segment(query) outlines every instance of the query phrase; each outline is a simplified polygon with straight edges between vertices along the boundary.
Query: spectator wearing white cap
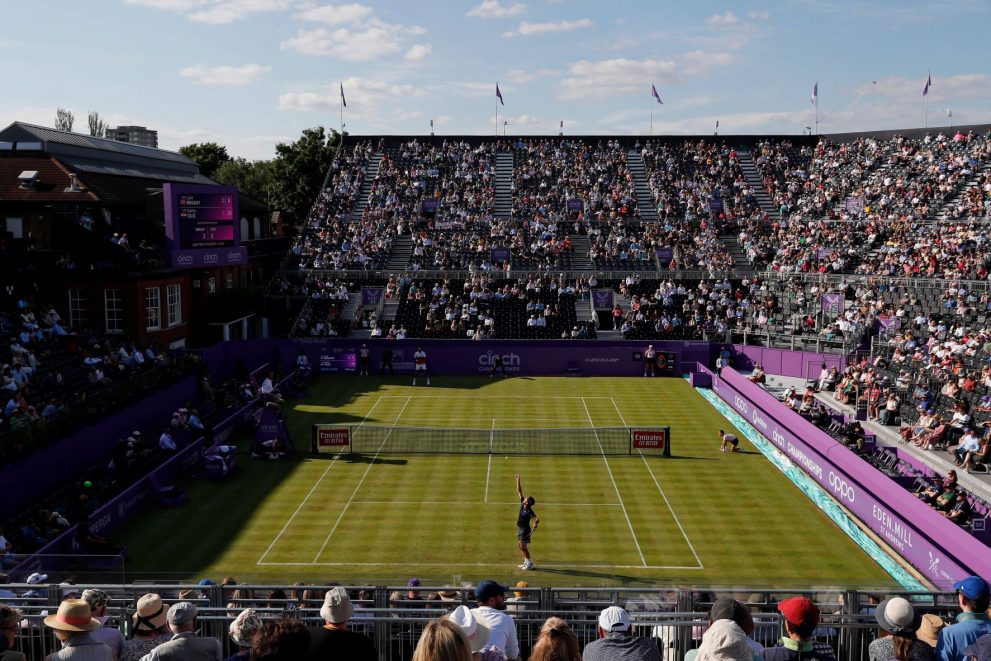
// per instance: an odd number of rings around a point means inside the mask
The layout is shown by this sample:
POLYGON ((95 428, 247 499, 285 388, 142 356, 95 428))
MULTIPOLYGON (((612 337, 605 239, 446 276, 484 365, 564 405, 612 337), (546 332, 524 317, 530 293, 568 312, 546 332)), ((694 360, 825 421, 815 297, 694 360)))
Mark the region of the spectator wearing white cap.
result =
POLYGON ((353 606, 346 590, 338 585, 327 592, 320 613, 325 622, 323 626, 310 628, 310 652, 308 658, 312 661, 321 661, 325 659, 348 659, 348 661, 377 661, 378 656, 372 641, 364 635, 350 630, 348 624, 353 615, 353 606))
POLYGON ((256 634, 262 626, 262 620, 251 607, 240 612, 229 626, 229 635, 231 639, 238 647, 238 651, 227 657, 224 661, 247 661, 251 659, 253 643, 256 634))
POLYGON ((140 661, 222 661, 221 643, 218 639, 211 637, 196 637, 198 608, 191 602, 181 600, 168 610, 167 619, 169 627, 175 634, 171 640, 157 647, 143 657, 140 661))
POLYGON ((105 591, 97 589, 87 589, 82 592, 81 599, 89 604, 92 618, 100 622, 101 626, 90 634, 93 638, 107 645, 113 653, 115 658, 119 659, 123 652, 125 641, 119 629, 105 626, 108 619, 107 610, 110 601, 110 597, 105 591))
POLYGON ((895 597, 883 601, 876 607, 875 618, 882 631, 888 634, 871 642, 869 646, 870 661, 888 661, 892 659, 899 661, 930 661, 933 657, 933 648, 916 637, 921 624, 921 616, 907 600, 901 597, 895 597))
POLYGON ((599 638, 585 646, 582 657, 583 661, 660 661, 661 657, 655 642, 650 639, 634 637, 631 632, 632 627, 631 618, 626 610, 617 606, 609 606, 599 614, 597 631, 599 638))

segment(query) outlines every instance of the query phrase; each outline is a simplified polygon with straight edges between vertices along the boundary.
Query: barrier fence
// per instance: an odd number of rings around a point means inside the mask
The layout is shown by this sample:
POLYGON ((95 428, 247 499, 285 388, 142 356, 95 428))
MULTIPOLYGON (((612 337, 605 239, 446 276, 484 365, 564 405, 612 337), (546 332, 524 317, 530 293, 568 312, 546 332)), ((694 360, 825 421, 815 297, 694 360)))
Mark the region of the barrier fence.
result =
MULTIPOLYGON (((596 624, 600 610, 611 605, 621 605, 631 613, 634 635, 654 639, 665 661, 680 661, 688 650, 696 648, 708 623, 707 614, 713 600, 727 595, 749 606, 755 623, 752 639, 765 646, 773 646, 784 632, 776 604, 794 592, 688 588, 520 588, 521 596, 507 601, 506 610, 515 620, 523 660, 527 658, 544 621, 551 616, 563 617, 577 634, 582 647, 597 637, 596 624)), ((202 586, 191 584, 143 584, 82 586, 9 586, 25 597, 0 598, 0 602, 18 606, 25 615, 14 647, 33 659, 40 659, 58 648, 58 643, 43 624, 44 614, 55 612, 63 595, 79 595, 85 587, 99 587, 111 595, 106 626, 120 629, 128 639, 137 598, 147 593, 159 593, 168 605, 182 599, 193 601, 199 609, 199 634, 220 639, 226 656, 238 651, 228 636, 228 626, 240 611, 251 606, 264 618, 287 617, 298 619, 308 626, 322 625, 319 611, 325 586, 252 585, 202 586)), ((410 592, 408 587, 349 586, 355 608, 351 628, 373 639, 380 661, 406 661, 410 659, 423 628, 430 620, 443 616, 462 604, 474 606, 470 586, 423 586, 410 592)), ((837 658, 851 661, 868 660, 867 647, 879 634, 871 609, 878 599, 898 594, 912 600, 918 610, 952 621, 958 610, 954 593, 877 593, 859 590, 832 591, 825 589, 808 594, 820 607, 821 621, 813 636, 834 649, 837 658)))

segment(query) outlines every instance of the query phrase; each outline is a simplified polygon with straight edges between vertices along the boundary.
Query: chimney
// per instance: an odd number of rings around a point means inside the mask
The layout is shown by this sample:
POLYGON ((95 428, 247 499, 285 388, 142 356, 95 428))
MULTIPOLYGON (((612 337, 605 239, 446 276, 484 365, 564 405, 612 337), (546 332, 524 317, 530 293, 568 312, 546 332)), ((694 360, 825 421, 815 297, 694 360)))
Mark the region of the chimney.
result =
POLYGON ((70 182, 70 186, 64 189, 63 193, 77 193, 82 191, 78 184, 77 177, 76 173, 69 173, 70 182))

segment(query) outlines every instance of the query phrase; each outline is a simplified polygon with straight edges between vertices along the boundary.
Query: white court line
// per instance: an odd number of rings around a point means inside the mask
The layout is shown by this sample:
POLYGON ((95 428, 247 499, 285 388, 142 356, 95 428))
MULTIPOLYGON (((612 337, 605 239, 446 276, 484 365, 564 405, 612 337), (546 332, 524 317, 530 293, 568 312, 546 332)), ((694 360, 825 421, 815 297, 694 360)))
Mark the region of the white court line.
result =
POLYGON ((319 559, 353 501, 355 496, 363 483, 374 463, 379 453, 384 446, 409 403, 411 397, 408 397, 406 402, 400 411, 395 420, 392 427, 386 435, 362 476, 344 507, 341 511, 334 525, 328 534, 314 559, 314 564, 319 559))
MULTIPOLYGON (((321 475, 290 517, 259 559, 256 564, 261 564, 264 559, 276 544, 288 528, 327 474, 337 461, 342 454, 338 453, 326 468, 321 475)), ((383 398, 379 397, 371 408, 366 414, 359 425, 360 426, 364 423, 379 404, 383 398)))
POLYGON ((492 448, 494 440, 494 434, 496 421, 493 417, 492 422, 492 430, 490 434, 488 459, 487 466, 486 485, 485 490, 484 503, 488 503, 488 497, 490 481, 492 454, 492 448))
MULTIPOLYGON (((460 563, 456 562, 426 563, 405 561, 405 562, 275 562, 258 563, 267 566, 282 566, 305 567, 325 566, 336 567, 467 567, 492 568, 505 568, 506 563, 460 563)), ((668 570, 698 570, 702 567, 692 566, 633 565, 586 564, 578 563, 541 563, 538 570, 542 567, 565 568, 633 569, 668 570)))
MULTIPOLYGON (((382 395, 381 398, 389 398, 404 399, 408 397, 415 399, 521 399, 525 399, 529 400, 534 397, 530 395, 476 395, 413 395, 409 396, 401 395, 382 395)), ((575 400, 584 399, 608 399, 610 396, 549 396, 539 395, 540 400, 555 399, 575 400)))
MULTIPOLYGON (((673 517, 698 564, 699 568, 703 568, 702 563, 687 534, 668 499, 665 493, 661 487, 649 464, 641 450, 640 455, 645 464, 647 469, 673 517)), ((609 397, 620 418, 624 427, 628 426, 619 408, 614 399, 609 397)))
POLYGON ((584 398, 581 398, 590 425, 606 466, 608 474, 616 492, 621 507, 628 524, 638 552, 641 558, 642 564, 645 568, 647 564, 634 530, 613 475, 603 448, 599 439, 595 426, 584 398))
MULTIPOLYGON (((440 501, 362 501, 356 500, 351 504, 368 504, 423 505, 450 505, 452 500, 440 501)), ((580 507, 619 507, 620 503, 590 503, 568 502, 547 502, 541 501, 542 507, 546 506, 565 507, 569 506, 580 507)), ((477 502, 467 502, 459 501, 457 504, 471 506, 489 504, 503 506, 519 506, 519 501, 499 502, 495 501, 477 502)))

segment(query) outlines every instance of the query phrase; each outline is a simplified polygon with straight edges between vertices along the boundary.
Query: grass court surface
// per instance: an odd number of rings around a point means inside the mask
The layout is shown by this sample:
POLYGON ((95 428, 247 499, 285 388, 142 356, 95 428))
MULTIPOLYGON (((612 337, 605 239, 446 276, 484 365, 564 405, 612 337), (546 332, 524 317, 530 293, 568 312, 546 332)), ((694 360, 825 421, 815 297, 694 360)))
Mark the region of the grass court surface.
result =
POLYGON ((409 379, 348 376, 321 376, 310 385, 310 397, 285 405, 298 456, 277 462, 248 459, 248 442, 242 440, 238 468, 227 481, 189 483, 190 503, 177 510, 151 510, 116 536, 129 549, 128 579, 172 574, 176 578, 235 576, 239 581, 401 584, 414 575, 428 584, 458 583, 492 576, 504 581, 527 579, 534 585, 637 585, 651 583, 784 587, 835 586, 886 587, 896 583, 744 440, 741 454, 720 453, 717 430, 729 425, 685 380, 672 378, 534 378, 434 377, 431 387, 410 387, 409 379), (308 454, 311 425, 317 423, 476 428, 562 428, 671 425, 673 456, 534 456, 394 454, 313 457, 308 454), (531 547, 536 570, 517 570, 515 473, 520 473, 526 495, 535 495, 540 524, 531 547))

